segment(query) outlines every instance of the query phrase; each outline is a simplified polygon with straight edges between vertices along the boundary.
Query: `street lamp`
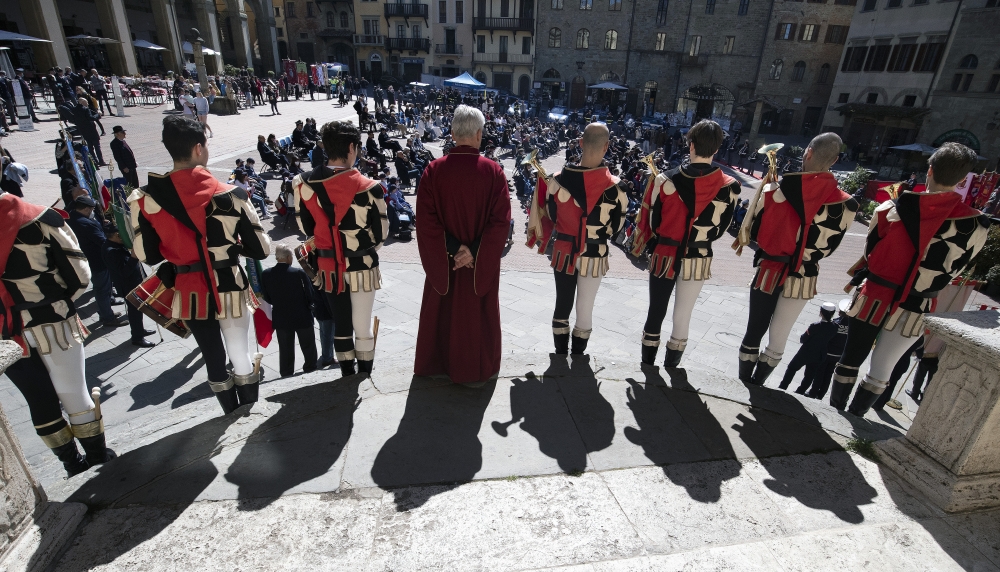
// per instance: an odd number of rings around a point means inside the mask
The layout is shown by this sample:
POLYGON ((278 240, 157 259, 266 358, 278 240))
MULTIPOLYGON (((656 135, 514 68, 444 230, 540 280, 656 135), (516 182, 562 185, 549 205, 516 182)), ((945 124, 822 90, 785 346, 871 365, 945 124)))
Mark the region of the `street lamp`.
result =
POLYGON ((207 76, 202 45, 204 41, 200 35, 200 31, 196 28, 191 28, 190 32, 194 37, 192 41, 192 49, 196 67, 196 71, 203 95, 208 93, 207 84, 207 76))

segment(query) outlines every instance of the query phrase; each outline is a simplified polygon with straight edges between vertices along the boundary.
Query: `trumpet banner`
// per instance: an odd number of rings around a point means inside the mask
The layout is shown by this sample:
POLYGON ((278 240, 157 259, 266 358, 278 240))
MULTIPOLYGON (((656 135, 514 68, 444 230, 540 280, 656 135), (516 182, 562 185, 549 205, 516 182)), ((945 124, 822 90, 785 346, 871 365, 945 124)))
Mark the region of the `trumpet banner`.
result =
POLYGON ((544 254, 554 228, 554 222, 549 218, 546 204, 548 189, 547 180, 539 174, 529 211, 526 246, 530 248, 537 247, 539 253, 544 254))
POLYGON ((651 217, 655 194, 659 188, 657 181, 661 175, 654 176, 650 175, 644 193, 634 232, 633 244, 631 252, 633 256, 640 256, 644 250, 648 242, 653 235, 653 230, 651 227, 651 217))

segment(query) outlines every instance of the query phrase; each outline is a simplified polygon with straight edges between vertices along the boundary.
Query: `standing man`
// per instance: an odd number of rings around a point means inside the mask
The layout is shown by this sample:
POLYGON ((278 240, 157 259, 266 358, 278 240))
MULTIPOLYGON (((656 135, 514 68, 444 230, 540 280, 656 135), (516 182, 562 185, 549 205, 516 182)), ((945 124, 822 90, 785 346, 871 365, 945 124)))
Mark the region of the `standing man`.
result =
POLYGON ((89 146, 91 155, 97 159, 99 167, 107 164, 104 161, 100 143, 100 136, 97 130, 97 123, 100 118, 99 113, 90 108, 90 104, 85 97, 80 97, 77 101, 78 105, 74 107, 65 106, 63 109, 68 115, 67 119, 79 128, 80 134, 89 146))
POLYGON ((419 253, 426 275, 423 293, 414 369, 416 375, 448 375, 452 382, 480 385, 500 373, 501 341, 499 299, 500 260, 509 229, 511 214, 507 181, 501 166, 479 155, 485 118, 479 110, 463 105, 456 109, 452 123, 452 133, 456 145, 447 156, 434 160, 427 168, 418 189, 417 204, 421 216, 417 224, 419 253))
POLYGON ((718 124, 710 120, 702 120, 690 129, 686 136, 689 149, 690 162, 655 178, 645 192, 632 254, 639 257, 648 246, 652 251, 649 265, 650 277, 650 302, 642 340, 642 363, 653 364, 660 344, 660 332, 671 294, 676 286, 672 331, 667 347, 665 367, 673 368, 678 366, 686 346, 692 313, 705 280, 711 277, 712 243, 724 234, 732 221, 741 188, 741 184, 711 163, 723 140, 724 132, 718 124))
POLYGON ((326 165, 295 177, 292 181, 295 211, 301 231, 315 239, 318 275, 313 285, 325 292, 336 322, 334 345, 343 376, 355 374, 355 358, 359 372, 370 375, 373 369, 375 342, 372 326, 372 311, 376 292, 381 286, 378 251, 388 234, 388 222, 382 186, 377 181, 369 179, 353 168, 361 146, 361 131, 348 121, 334 121, 324 125, 321 131, 324 148, 329 158, 326 165))
POLYGON ((276 332, 279 348, 279 372, 282 377, 288 377, 294 374, 295 348, 294 342, 297 335, 304 359, 303 372, 308 373, 315 370, 317 366, 317 353, 313 323, 313 287, 303 269, 290 266, 293 259, 292 249, 284 244, 277 244, 275 250, 276 265, 263 271, 261 278, 261 294, 265 301, 272 305, 272 323, 276 332))
POLYGON ((828 170, 836 161, 841 143, 840 137, 833 133, 823 133, 812 139, 803 156, 803 173, 786 173, 779 182, 761 186, 751 205, 738 236, 739 245, 746 245, 753 239, 759 246, 754 256, 755 275, 751 283, 748 324, 739 352, 739 380, 761 386, 781 360, 790 331, 803 308, 815 295, 820 260, 832 254, 839 245, 858 208, 857 202, 838 188, 836 179, 828 170), (767 347, 762 354, 759 347, 764 334, 770 332, 767 347))
POLYGON ((570 353, 569 342, 572 333, 572 354, 584 354, 592 331, 593 308, 601 281, 608 269, 608 241, 621 230, 628 203, 627 195, 618 187, 618 178, 612 176, 603 159, 609 149, 610 133, 605 123, 590 123, 579 140, 583 155, 579 164, 567 164, 560 173, 540 183, 533 199, 529 221, 527 246, 532 247, 537 243, 540 253, 544 253, 553 230, 555 234, 552 258, 556 288, 556 300, 552 323, 556 355, 570 353), (570 331, 569 320, 575 298, 577 312, 575 327, 570 331))
POLYGON ((845 408, 863 362, 872 353, 869 369, 848 410, 856 416, 864 416, 886 388, 893 368, 900 358, 924 332, 922 315, 935 309, 938 295, 969 263, 985 243, 990 225, 990 219, 977 210, 964 204, 961 196, 954 192, 956 185, 965 179, 978 158, 974 150, 957 143, 945 143, 931 155, 926 177, 927 192, 904 191, 895 201, 886 201, 877 208, 869 229, 865 252, 865 267, 855 274, 854 284, 863 279, 848 311, 849 325, 847 344, 836 368, 829 403, 841 411, 845 408))
POLYGON ((0 338, 14 340, 22 347, 24 357, 5 371, 7 375, 25 398, 36 433, 62 462, 68 476, 74 476, 92 466, 115 458, 115 453, 106 447, 103 418, 99 417, 86 382, 84 339, 89 334, 78 317, 75 302, 85 289, 92 274, 73 232, 56 211, 28 203, 8 193, 0 192, 0 220, 5 231, 0 234, 0 300, 3 312, 0 316, 0 338), (74 440, 79 440, 87 456, 81 456, 74 440))
POLYGON ((101 322, 105 327, 114 328, 128 324, 128 320, 121 314, 113 311, 112 306, 123 304, 124 300, 112 298, 112 281, 103 257, 103 251, 106 238, 102 224, 95 217, 96 202, 89 195, 83 195, 76 198, 71 204, 72 209, 69 214, 68 224, 74 233, 90 267, 95 301, 101 322))
POLYGON ((105 108, 108 115, 112 114, 111 106, 108 97, 107 85, 104 78, 98 73, 96 69, 91 69, 88 81, 91 91, 98 102, 98 112, 105 113, 105 108))
MULTIPOLYGON (((102 257, 111 281, 120 294, 124 295, 132 291, 142 283, 144 277, 139 263, 128 248, 124 246, 117 226, 109 223, 104 225, 104 232, 107 238, 102 247, 102 257)), ((142 312, 131 304, 126 304, 127 314, 131 332, 131 344, 138 347, 145 348, 155 347, 155 343, 146 340, 144 336, 153 335, 154 331, 145 329, 142 312)))
POLYGON ((129 198, 134 234, 133 249, 139 259, 151 265, 160 264, 156 274, 167 287, 175 289, 171 317, 184 320, 202 352, 210 386, 226 414, 245 404, 256 402, 261 372, 251 359, 249 331, 252 314, 257 305, 240 259, 240 255, 259 260, 270 254, 270 243, 245 190, 220 183, 207 169, 209 154, 203 124, 182 116, 170 116, 163 119, 162 140, 174 163, 173 170, 164 175, 150 174, 148 185, 133 192, 129 198), (227 370, 227 356, 232 365, 232 371, 227 370))
POLYGON ((114 159, 130 186, 137 189, 140 185, 137 173, 137 163, 133 152, 126 141, 127 134, 122 126, 117 125, 112 128, 114 138, 111 141, 110 146, 114 159))
POLYGON ((39 120, 36 115, 35 109, 36 105, 33 92, 29 83, 24 77, 24 68, 18 68, 15 70, 16 74, 15 81, 19 83, 26 106, 34 122, 38 122, 39 120))

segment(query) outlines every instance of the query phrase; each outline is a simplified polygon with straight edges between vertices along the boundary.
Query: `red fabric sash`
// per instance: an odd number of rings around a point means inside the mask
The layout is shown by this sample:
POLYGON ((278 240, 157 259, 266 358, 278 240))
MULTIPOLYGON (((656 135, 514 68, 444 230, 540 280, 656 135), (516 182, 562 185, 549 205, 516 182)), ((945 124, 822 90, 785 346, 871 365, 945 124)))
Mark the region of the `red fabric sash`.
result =
MULTIPOLYGON (((5 229, 0 235, 0 277, 6 268, 6 264, 11 253, 19 229, 28 223, 38 218, 45 211, 46 207, 26 202, 9 193, 1 193, 0 198, 0 228, 5 229)), ((26 356, 28 351, 27 346, 20 334, 22 325, 20 318, 20 313, 14 310, 15 302, 1 279, 0 282, 0 300, 4 308, 4 321, 2 329, 8 333, 22 348, 26 356)))
MULTIPOLYGON (((329 246, 336 254, 335 258, 321 257, 317 260, 321 270, 336 275, 337 293, 342 293, 345 289, 344 276, 347 266, 339 225, 353 202, 357 194, 376 185, 378 181, 367 178, 354 168, 344 171, 339 171, 329 178, 319 181, 333 209, 334 220, 328 220, 331 244, 329 246), (332 265, 324 262, 332 260, 332 265)), ((320 192, 315 187, 313 191, 320 192)), ((319 201, 321 206, 324 201, 319 201)))

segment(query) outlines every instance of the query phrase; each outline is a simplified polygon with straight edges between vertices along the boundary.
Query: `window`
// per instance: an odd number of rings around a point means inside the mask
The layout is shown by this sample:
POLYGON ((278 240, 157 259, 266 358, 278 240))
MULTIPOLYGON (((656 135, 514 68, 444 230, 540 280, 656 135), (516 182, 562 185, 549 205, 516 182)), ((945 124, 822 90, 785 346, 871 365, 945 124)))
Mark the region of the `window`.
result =
POLYGON ((447 23, 447 4, 448 4, 446 0, 439 0, 439 23, 447 23))
POLYGON ((869 47, 862 45, 846 48, 841 70, 843 72, 860 72, 865 62, 865 57, 869 47))
POLYGON ((477 45, 477 53, 485 53, 485 45, 486 35, 477 35, 476 39, 477 45))
POLYGON ((938 68, 944 53, 944 49, 947 41, 947 36, 931 36, 926 43, 920 45, 915 60, 912 71, 917 72, 935 72, 938 68))
POLYGON ((509 4, 510 4, 509 0, 501 0, 500 7, 500 17, 510 17, 510 8, 509 4))
POLYGON ((916 102, 916 95, 908 95, 904 97, 902 105, 904 107, 914 107, 916 102))
POLYGON ((840 93, 838 96, 838 103, 848 103, 849 99, 849 93, 840 93))
POLYGON ((917 51, 916 38, 906 38, 900 40, 900 43, 893 47, 887 67, 887 71, 899 73, 909 71, 915 57, 917 51))
POLYGON ((864 67, 864 71, 869 72, 881 72, 885 71, 892 48, 889 44, 890 40, 876 40, 876 45, 870 49, 864 67))
POLYGON ((832 25, 827 27, 827 31, 825 39, 825 43, 838 44, 844 44, 847 36, 848 26, 832 25))
POLYGON ((335 27, 335 17, 333 13, 331 12, 327 12, 326 15, 326 27, 331 28, 335 27))
POLYGON ((710 15, 714 14, 716 2, 716 0, 706 0, 706 4, 705 13, 710 15))
POLYGON ((341 28, 347 28, 349 27, 349 23, 348 16, 346 12, 341 12, 340 15, 340 24, 341 28))
POLYGON ((406 36, 406 26, 401 24, 400 24, 398 25, 397 26, 397 33, 396 37, 399 38, 405 38, 406 36))
POLYGON ((974 74, 955 74, 953 78, 951 89, 953 91, 968 91, 974 74))
POLYGON ((592 10, 593 4, 593 0, 580 0, 580 10, 592 10))
POLYGON ((363 19, 363 29, 365 35, 379 35, 380 25, 380 19, 363 19))
POLYGON ((823 64, 820 69, 817 79, 817 84, 827 84, 829 77, 829 73, 831 68, 830 64, 823 64))
POLYGON ((656 51, 664 51, 665 47, 666 33, 657 33, 656 37, 656 41, 654 49, 656 51))
POLYGON ((281 16, 281 8, 279 7, 275 7, 274 10, 274 14, 276 18, 280 18, 281 16))
POLYGON ((531 47, 532 39, 529 35, 522 38, 522 55, 529 55, 531 52, 531 47))
POLYGON ((913 4, 914 6, 919 5, 926 5, 928 2, 928 0, 914 0, 913 4))
POLYGON ((617 37, 618 35, 616 30, 607 30, 605 37, 605 49, 610 50, 617 50, 617 37))
POLYGON ((973 78, 973 74, 966 74, 962 85, 962 91, 968 91, 973 78))
POLYGON ((748 12, 749 4, 749 0, 740 0, 738 11, 738 15, 746 15, 748 12))
POLYGON ((878 102, 878 94, 876 93, 868 93, 866 97, 866 103, 871 104, 877 104, 878 102))
POLYGON ((313 2, 306 2, 307 13, 307 17, 311 17, 310 18, 314 17, 313 2))
POLYGON ((846 5, 855 6, 857 1, 858 0, 835 0, 834 4, 839 5, 846 5))
POLYGON ((769 75, 769 79, 774 80, 779 80, 782 72, 783 62, 781 59, 774 60, 770 69, 769 75))
POLYGON ((464 23, 464 0, 457 0, 455 3, 455 22, 461 24, 459 23, 464 23))
POLYGON ((723 47, 723 54, 732 54, 733 52, 735 41, 735 36, 726 36, 723 47))
POLYGON ((875 10, 877 6, 877 0, 864 0, 864 5, 863 3, 862 11, 866 12, 875 10))
POLYGON ((561 47, 561 30, 555 27, 550 29, 549 34, 548 42, 548 46, 552 48, 557 48, 561 47))
POLYGON ((689 56, 698 56, 700 52, 700 47, 702 36, 696 35, 691 37, 691 41, 689 49, 689 56))
POLYGON ((963 57, 959 65, 959 69, 976 69, 978 66, 978 59, 974 54, 970 54, 963 57))
POLYGON ((784 40, 789 41, 795 39, 796 24, 792 23, 781 23, 777 26, 775 38, 777 40, 784 40))
POLYGON ((886 9, 897 8, 901 7, 902 3, 902 0, 888 0, 887 4, 886 5, 886 9))
POLYGON ((589 48, 589 30, 585 29, 579 29, 576 40, 576 48, 581 49, 585 49, 589 48))
POLYGON ((284 37, 284 32, 283 28, 279 27, 277 27, 276 30, 276 36, 279 37, 284 37))
POLYGON ((420 25, 413 25, 411 30, 412 36, 412 38, 421 38, 421 29, 420 25))
POLYGON ((552 9, 555 10, 559 10, 563 9, 563 0, 552 0, 552 9))
POLYGON ((300 39, 307 39, 309 38, 309 34, 305 32, 301 32, 303 33, 300 33, 300 39))
POLYGON ((285 7, 286 18, 295 18, 295 4, 292 2, 286 2, 285 7))
POLYGON ((1000 75, 994 74, 991 78, 986 91, 990 93, 997 91, 998 86, 1000 86, 1000 75))
POLYGON ((658 0, 658 4, 656 16, 656 24, 661 26, 665 24, 667 15, 668 7, 669 0, 658 0))
POLYGON ((793 72, 792 76, 791 81, 796 82, 803 82, 804 76, 806 69, 806 65, 804 61, 798 61, 793 67, 793 72))
POLYGON ((816 42, 818 35, 818 25, 810 24, 805 24, 802 28, 800 39, 801 41, 810 42, 816 42))
POLYGON ((620 11, 621 9, 621 0, 609 0, 609 10, 612 11, 620 11))

